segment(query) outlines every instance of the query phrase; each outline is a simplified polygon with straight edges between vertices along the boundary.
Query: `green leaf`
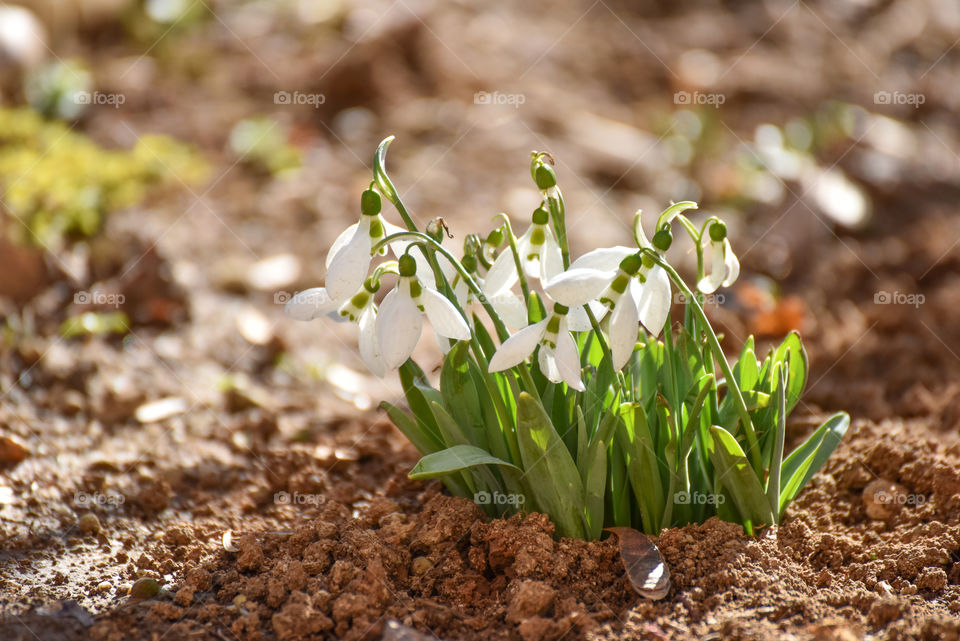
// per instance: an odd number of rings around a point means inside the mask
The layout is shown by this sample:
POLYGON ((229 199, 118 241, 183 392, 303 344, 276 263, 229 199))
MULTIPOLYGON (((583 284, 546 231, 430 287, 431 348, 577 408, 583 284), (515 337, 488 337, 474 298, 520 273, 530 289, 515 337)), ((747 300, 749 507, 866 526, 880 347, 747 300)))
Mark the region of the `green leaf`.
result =
POLYGON ((774 429, 774 439, 772 449, 769 455, 767 484, 766 495, 777 522, 778 522, 781 514, 779 502, 780 494, 781 470, 786 427, 786 376, 783 369, 779 369, 779 377, 775 394, 777 423, 774 429))
POLYGON ((709 429, 717 448, 710 454, 717 472, 717 484, 726 488, 736 508, 744 522, 750 521, 755 527, 762 524, 771 524, 775 522, 773 511, 767 500, 762 486, 745 454, 734 436, 720 426, 714 425, 709 429))
POLYGON ((823 465, 839 444, 849 427, 850 417, 844 412, 839 412, 828 419, 815 430, 808 439, 787 456, 783 463, 781 474, 781 492, 779 500, 779 508, 781 512, 795 498, 810 479, 823 465))
POLYGON ((588 538, 592 540, 600 537, 604 521, 604 493, 607 475, 607 444, 600 439, 590 451, 591 455, 587 468, 587 473, 583 480, 585 491, 584 499, 585 527, 588 538))
POLYGON ((470 445, 457 445, 446 449, 426 455, 419 461, 409 473, 409 478, 417 480, 438 478, 478 466, 493 465, 508 467, 520 471, 515 465, 493 456, 483 449, 470 445))
POLYGON ((582 517, 584 490, 575 462, 551 423, 549 418, 539 401, 526 392, 521 392, 518 399, 518 439, 527 485, 535 494, 536 501, 548 514, 556 525, 558 535, 583 539, 584 534, 582 517))
POLYGON ((422 454, 427 454, 438 451, 444 447, 442 442, 421 422, 419 422, 398 407, 384 401, 380 405, 394 424, 400 431, 416 448, 422 454))
POLYGON ((644 410, 638 403, 625 403, 620 406, 620 415, 623 421, 623 429, 615 431, 615 438, 627 469, 627 473, 631 486, 639 504, 644 532, 658 534, 660 527, 660 522, 664 509, 663 489, 658 460, 644 410))
POLYGON ((462 427, 470 442, 486 449, 491 449, 484 427, 484 418, 480 403, 479 390, 470 372, 469 343, 462 341, 455 344, 444 359, 440 379, 440 389, 444 407, 458 425, 462 427))
MULTIPOLYGON (((808 366, 808 357, 799 335, 796 331, 791 331, 774 353, 774 362, 780 361, 789 364, 786 393, 786 410, 787 416, 792 411, 801 396, 807 380, 808 366)), ((776 381, 772 380, 769 388, 773 389, 776 381)))

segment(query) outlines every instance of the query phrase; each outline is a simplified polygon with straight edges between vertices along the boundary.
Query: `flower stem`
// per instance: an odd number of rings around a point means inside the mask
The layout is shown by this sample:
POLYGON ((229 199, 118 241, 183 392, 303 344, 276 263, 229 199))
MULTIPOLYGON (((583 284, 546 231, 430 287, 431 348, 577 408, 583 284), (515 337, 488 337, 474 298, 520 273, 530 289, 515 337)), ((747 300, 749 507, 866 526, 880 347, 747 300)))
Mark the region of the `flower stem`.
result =
POLYGON ((733 395, 734 402, 745 431, 748 443, 748 451, 753 467, 759 478, 763 477, 763 472, 757 438, 748 410, 741 391, 719 343, 718 339, 707 318, 704 311, 692 292, 673 267, 664 260, 653 250, 645 250, 668 274, 678 288, 683 292, 707 336, 712 351, 726 381, 728 392, 733 395))

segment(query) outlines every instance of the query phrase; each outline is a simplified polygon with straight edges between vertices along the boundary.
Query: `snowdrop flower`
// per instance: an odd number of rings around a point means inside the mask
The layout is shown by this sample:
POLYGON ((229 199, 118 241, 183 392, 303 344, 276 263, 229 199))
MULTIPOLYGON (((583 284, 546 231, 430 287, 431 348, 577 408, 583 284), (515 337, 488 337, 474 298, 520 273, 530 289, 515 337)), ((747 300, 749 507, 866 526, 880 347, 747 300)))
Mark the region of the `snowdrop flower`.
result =
POLYGON ((739 262, 732 250, 727 234, 726 226, 723 222, 715 221, 710 225, 708 236, 704 237, 705 245, 709 242, 711 260, 710 273, 702 278, 698 283, 697 287, 703 294, 711 294, 721 286, 728 287, 735 282, 739 274, 740 268, 739 262))
POLYGON ((516 366, 530 356, 536 348, 540 347, 538 360, 541 372, 553 383, 565 382, 569 387, 583 392, 585 388, 581 378, 579 354, 568 324, 567 314, 570 308, 558 303, 554 305, 554 311, 544 320, 526 327, 503 342, 489 363, 489 372, 501 371, 516 366))
MULTIPOLYGON (((371 250, 374 244, 388 236, 405 230, 384 220, 380 214, 381 208, 381 197, 376 191, 369 189, 363 192, 361 199, 361 215, 358 222, 350 226, 338 236, 331 248, 326 260, 327 273, 326 278, 326 290, 332 300, 342 302, 362 287, 367 276, 371 260, 371 250)), ((406 250, 409 245, 407 241, 399 241, 390 244, 393 251, 398 254, 406 250)))
POLYGON ((426 314, 438 336, 456 340, 470 340, 471 334, 469 326, 453 304, 433 288, 425 285, 417 276, 417 261, 409 254, 405 254, 399 258, 399 280, 397 286, 382 301, 376 321, 376 335, 378 344, 386 366, 390 370, 396 369, 410 357, 422 334, 422 315, 426 314))
POLYGON ((377 315, 377 307, 374 302, 374 296, 380 286, 370 278, 344 303, 340 304, 332 298, 326 288, 320 287, 305 290, 294 295, 286 304, 284 310, 286 315, 297 320, 309 321, 324 315, 357 323, 359 330, 359 338, 358 342, 360 355, 365 364, 374 375, 382 378, 386 373, 387 369, 381 354, 375 331, 375 326, 377 315))
MULTIPOLYGON (((563 263, 561 250, 552 230, 549 225, 549 212, 541 207, 534 211, 531 224, 523 235, 517 239, 517 247, 524 273, 529 277, 545 282, 563 271, 563 263)), ((496 259, 488 272, 486 279, 491 282, 490 289, 509 289, 518 279, 513 252, 505 249, 496 259)), ((491 293, 486 290, 487 296, 491 293)))
POLYGON ((602 317, 609 311, 608 329, 614 369, 619 370, 627 363, 636 345, 638 324, 642 324, 655 336, 663 329, 671 304, 670 276, 648 255, 639 255, 635 249, 626 247, 600 248, 585 255, 572 264, 569 269, 546 284, 546 292, 553 299, 565 305, 575 306, 597 301, 603 306, 598 316, 602 317))

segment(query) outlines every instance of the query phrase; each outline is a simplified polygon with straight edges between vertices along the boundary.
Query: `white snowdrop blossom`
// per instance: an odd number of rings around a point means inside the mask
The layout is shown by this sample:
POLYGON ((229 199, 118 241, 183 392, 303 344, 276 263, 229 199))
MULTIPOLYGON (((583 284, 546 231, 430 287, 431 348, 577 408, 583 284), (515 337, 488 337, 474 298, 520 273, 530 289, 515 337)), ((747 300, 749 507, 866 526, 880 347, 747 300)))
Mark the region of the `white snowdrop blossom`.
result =
POLYGON ((382 301, 376 321, 376 338, 386 366, 390 370, 397 369, 409 358, 420 339, 422 331, 422 315, 426 315, 438 336, 455 340, 471 340, 471 330, 464 318, 452 303, 435 289, 427 285, 417 277, 417 264, 412 255, 404 254, 399 261, 400 276, 396 287, 382 301))
POLYGON ((325 315, 341 320, 347 320, 357 323, 359 330, 358 347, 363 362, 374 375, 382 378, 388 371, 381 354, 375 331, 377 308, 374 302, 374 296, 378 290, 378 283, 374 284, 371 279, 367 279, 362 286, 345 302, 341 304, 331 298, 326 288, 322 287, 308 289, 297 293, 285 304, 284 312, 288 316, 299 321, 309 321, 325 315))
MULTIPOLYGON (((563 271, 562 251, 549 224, 550 214, 541 207, 534 211, 531 224, 526 231, 516 242, 521 264, 526 275, 531 278, 538 278, 543 284, 563 271)), ((486 279, 491 285, 484 291, 508 289, 519 279, 512 251, 504 250, 496 259, 488 272, 486 279)))
POLYGON ((728 287, 734 283, 739 276, 740 268, 739 262, 732 250, 727 234, 726 226, 723 222, 716 221, 711 224, 708 235, 704 235, 704 246, 709 244, 710 264, 710 272, 699 281, 697 287, 703 294, 710 294, 714 292, 721 286, 728 287))
POLYGON ((567 306, 584 305, 596 300, 602 307, 597 315, 600 319, 609 312, 608 331, 614 369, 619 370, 627 363, 636 345, 638 324, 642 324, 655 336, 663 329, 671 304, 671 292, 669 276, 649 255, 638 255, 635 249, 626 247, 600 248, 590 252, 571 264, 570 268, 549 282, 545 288, 548 296, 567 306))
POLYGON ((568 307, 555 303, 553 312, 544 320, 530 325, 519 331, 502 343, 489 363, 489 372, 501 371, 516 366, 530 356, 540 346, 538 359, 540 370, 550 381, 556 383, 565 382, 569 387, 578 391, 584 391, 585 387, 581 377, 580 361, 576 345, 570 331, 567 317, 568 307))
MULTIPOLYGON (((381 198, 377 192, 370 189, 364 191, 361 200, 361 215, 359 221, 350 226, 340 234, 334 242, 326 258, 326 291, 334 301, 343 302, 363 285, 369 270, 371 259, 371 249, 376 243, 388 236, 405 230, 384 220, 380 214, 381 208, 381 198)), ((397 241, 390 244, 390 248, 398 255, 406 250, 410 241, 397 241)), ((386 254, 386 248, 382 248, 381 253, 386 254)))

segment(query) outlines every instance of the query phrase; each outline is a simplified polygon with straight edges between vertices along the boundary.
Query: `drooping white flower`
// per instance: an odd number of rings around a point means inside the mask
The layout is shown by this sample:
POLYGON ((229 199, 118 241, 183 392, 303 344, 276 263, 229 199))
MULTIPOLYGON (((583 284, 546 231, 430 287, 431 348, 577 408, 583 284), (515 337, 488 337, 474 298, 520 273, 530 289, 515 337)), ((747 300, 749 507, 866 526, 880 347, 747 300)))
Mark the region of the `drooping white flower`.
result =
POLYGON ((382 301, 376 321, 376 338, 386 366, 390 370, 398 368, 409 358, 421 337, 422 329, 422 315, 426 315, 439 336, 455 340, 470 340, 471 334, 469 326, 453 304, 433 288, 427 286, 417 276, 417 264, 412 255, 404 254, 399 261, 400 276, 397 286, 382 301))
MULTIPOLYGON (((549 224, 549 213, 541 207, 534 211, 531 224, 522 236, 517 239, 517 249, 524 272, 529 278, 538 278, 543 284, 563 271, 562 252, 549 224)), ((486 280, 491 282, 490 290, 509 289, 519 278, 516 268, 513 252, 505 249, 496 259, 487 274, 486 280)))
POLYGON ((572 264, 569 269, 546 284, 546 292, 553 299, 567 306, 585 305, 595 300, 603 306, 596 315, 601 318, 609 311, 608 329, 614 369, 619 370, 627 363, 636 345, 639 323, 656 336, 663 329, 671 304, 670 276, 648 255, 640 256, 635 249, 626 247, 600 248, 584 255, 572 264))
POLYGON ((541 372, 552 382, 557 383, 564 382, 570 387, 582 392, 585 388, 581 378, 579 354, 568 324, 567 314, 569 310, 565 305, 555 304, 553 312, 544 320, 526 327, 503 342, 489 363, 489 372, 501 371, 517 365, 530 356, 538 346, 540 347, 538 359, 541 372))
MULTIPOLYGON (((358 222, 350 226, 338 236, 331 247, 326 259, 326 290, 332 300, 341 302, 345 300, 360 288, 367 277, 371 260, 371 250, 374 244, 388 236, 405 230, 384 220, 380 214, 381 208, 381 198, 377 192, 370 189, 364 191, 361 200, 361 215, 358 222)), ((410 241, 396 241, 389 246, 398 255, 406 250, 410 241)), ((385 247, 380 253, 386 253, 385 247)))
POLYGON ((739 275, 740 267, 739 262, 732 250, 727 234, 726 225, 718 220, 710 225, 708 234, 704 236, 704 246, 709 245, 710 255, 710 272, 699 281, 697 287, 703 294, 710 294, 714 292, 721 286, 728 287, 734 283, 739 275))
POLYGON ((331 316, 339 320, 347 320, 357 323, 359 330, 358 346, 362 360, 371 372, 380 378, 386 374, 387 369, 381 354, 375 331, 375 326, 378 309, 374 302, 374 296, 378 289, 368 278, 362 286, 346 302, 338 304, 324 287, 311 288, 297 293, 285 304, 284 313, 295 320, 308 321, 324 316, 331 316))

